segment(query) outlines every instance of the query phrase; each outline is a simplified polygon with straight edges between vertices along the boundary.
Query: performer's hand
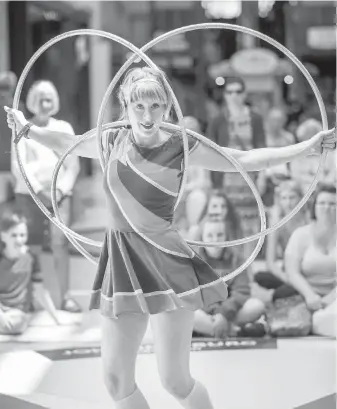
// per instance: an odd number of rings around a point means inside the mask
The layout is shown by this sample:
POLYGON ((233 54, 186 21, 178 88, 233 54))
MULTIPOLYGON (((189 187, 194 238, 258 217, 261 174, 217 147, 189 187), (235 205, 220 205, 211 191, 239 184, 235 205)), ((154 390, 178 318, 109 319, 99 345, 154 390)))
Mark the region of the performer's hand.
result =
POLYGON ((7 115, 7 123, 9 128, 11 129, 15 128, 16 132, 20 132, 22 128, 26 125, 28 121, 26 119, 24 115, 21 111, 5 106, 4 109, 6 111, 7 115))
POLYGON ((332 129, 326 131, 322 131, 313 136, 308 142, 311 149, 311 153, 314 154, 318 154, 320 155, 325 148, 331 150, 337 149, 336 148, 336 144, 337 140, 336 133, 336 128, 332 128, 332 129))

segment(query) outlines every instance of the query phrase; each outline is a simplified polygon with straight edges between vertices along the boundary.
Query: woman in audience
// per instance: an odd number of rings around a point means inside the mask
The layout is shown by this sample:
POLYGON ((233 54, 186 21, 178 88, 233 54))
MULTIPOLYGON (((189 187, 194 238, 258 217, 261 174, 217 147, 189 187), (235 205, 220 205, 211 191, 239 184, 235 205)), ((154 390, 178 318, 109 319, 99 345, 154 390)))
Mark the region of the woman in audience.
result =
POLYGON ((289 283, 293 289, 288 295, 298 294, 302 295, 309 310, 313 311, 313 333, 320 335, 336 336, 337 311, 336 296, 337 279, 336 270, 337 253, 336 248, 336 187, 332 185, 320 185, 313 199, 310 223, 295 230, 288 243, 285 253, 285 269, 289 283))
MULTIPOLYGON (((231 335, 236 335, 240 328, 259 319, 264 311, 264 304, 259 300, 250 298, 250 290, 248 274, 245 271, 227 282, 228 286, 229 296, 225 301, 216 304, 205 310, 197 310, 195 314, 194 331, 204 335, 219 337, 225 337, 231 335)), ((222 248, 216 247, 199 248, 199 253, 212 268, 218 273, 219 277, 225 276, 239 266, 242 262, 241 252, 235 247, 222 248)), ((202 229, 202 241, 219 242, 227 240, 233 240, 237 234, 229 220, 218 220, 211 218, 207 218, 204 223, 202 229)))
POLYGON ((28 326, 30 317, 29 312, 32 311, 34 304, 34 299, 50 312, 56 322, 58 323, 55 308, 52 302, 48 291, 44 288, 40 268, 40 264, 36 255, 32 253, 27 245, 28 233, 26 219, 16 214, 7 211, 2 216, 0 223, 1 244, 0 253, 0 334, 14 335, 15 334, 22 334, 28 326))
MULTIPOLYGON (((262 287, 275 290, 273 294, 273 299, 282 298, 283 284, 287 282, 287 277, 285 273, 283 260, 284 254, 289 238, 295 229, 306 224, 308 220, 306 211, 303 207, 292 219, 283 226, 267 236, 266 241, 266 263, 267 271, 258 272, 254 276, 254 280, 262 287)), ((275 203, 271 211, 270 220, 270 225, 273 226, 290 213, 302 198, 302 192, 300 186, 297 182, 291 180, 282 182, 276 190, 276 194, 275 203)))
MULTIPOLYGON (((320 160, 320 156, 314 154, 289 162, 291 178, 297 181, 301 186, 303 192, 306 193, 308 190, 317 172, 320 160)), ((299 142, 303 142, 322 130, 322 126, 320 122, 315 119, 307 119, 298 127, 296 135, 299 142)), ((327 183, 336 183, 336 152, 330 151, 332 152, 328 152, 327 159, 324 165, 321 176, 321 180, 323 180, 327 183)))

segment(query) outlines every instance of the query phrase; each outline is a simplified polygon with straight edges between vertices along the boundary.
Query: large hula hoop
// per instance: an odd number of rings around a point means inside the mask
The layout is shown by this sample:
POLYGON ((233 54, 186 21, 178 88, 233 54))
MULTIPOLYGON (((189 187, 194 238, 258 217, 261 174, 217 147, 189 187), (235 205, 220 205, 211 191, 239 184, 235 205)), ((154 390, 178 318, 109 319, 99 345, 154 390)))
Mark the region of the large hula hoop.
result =
MULTIPOLYGON (((264 207, 262 200, 256 188, 254 183, 248 173, 243 168, 241 164, 229 154, 225 152, 224 155, 238 170, 242 175, 251 189, 257 201, 261 215, 261 227, 265 229, 266 225, 266 219, 264 207)), ((52 184, 53 202, 56 203, 56 182, 58 174, 63 163, 67 156, 73 152, 83 141, 95 135, 97 129, 93 129, 85 134, 62 155, 57 164, 54 171, 52 184)), ((261 236, 252 253, 242 265, 222 279, 226 281, 236 276, 249 266, 256 257, 260 250, 264 242, 265 236, 261 236)), ((112 122, 103 125, 103 130, 124 127, 129 123, 126 121, 120 121, 118 122, 112 122)), ((75 233, 74 236, 80 241, 84 241, 88 244, 98 247, 102 246, 100 242, 87 239, 75 233)), ((187 133, 201 141, 207 140, 207 138, 197 133, 187 129, 187 133)), ((175 131, 180 130, 179 126, 169 123, 163 123, 163 128, 175 131)), ((55 215, 60 219, 60 214, 57 206, 54 207, 55 215)), ((222 243, 211 243, 211 247, 226 247, 218 245, 222 243)), ((216 144, 215 145, 216 149, 219 149, 216 144)), ((68 228, 66 229, 70 231, 72 231, 68 228)), ((129 220, 130 225, 132 225, 129 220)))
MULTIPOLYGON (((58 42, 66 38, 82 35, 95 35, 113 40, 125 46, 135 53, 141 58, 151 67, 158 70, 158 67, 143 53, 135 46, 126 40, 116 35, 104 31, 87 29, 75 30, 60 35, 52 39, 39 48, 30 59, 26 65, 19 79, 14 96, 13 103, 13 108, 18 110, 19 101, 24 82, 32 66, 40 55, 53 45, 58 42)), ((78 235, 62 223, 59 218, 59 213, 55 199, 55 195, 51 191, 53 209, 55 213, 55 218, 51 213, 44 205, 37 196, 28 179, 21 160, 19 152, 18 145, 14 143, 14 148, 21 173, 31 195, 40 209, 54 224, 62 230, 68 239, 75 247, 83 255, 90 261, 97 265, 97 260, 73 238, 76 235, 82 238, 82 240, 88 244, 92 244, 90 239, 83 238, 82 236, 78 235)), ((188 145, 186 133, 184 125, 182 120, 183 116, 178 101, 174 97, 174 102, 180 122, 182 133, 185 156, 187 158, 188 145)), ((165 78, 163 78, 165 84, 173 96, 173 92, 165 78)), ((12 139, 15 140, 15 128, 12 131, 12 139)))
MULTIPOLYGON (((306 77, 317 99, 322 119, 323 129, 327 129, 327 121, 324 103, 317 87, 309 73, 300 61, 288 49, 269 37, 246 27, 222 23, 207 23, 183 27, 164 34, 148 43, 139 50, 130 43, 114 35, 97 30, 77 30, 65 33, 51 40, 39 49, 29 61, 19 80, 14 98, 13 107, 17 109, 23 82, 33 64, 40 54, 57 41, 76 35, 97 35, 112 39, 125 45, 135 53, 120 69, 109 86, 103 99, 99 112, 97 128, 101 166, 104 166, 104 160, 102 144, 103 114, 108 100, 116 84, 126 70, 139 56, 153 68, 158 68, 147 57, 141 54, 160 42, 174 35, 185 32, 202 29, 229 29, 253 35, 262 39, 273 45, 289 57, 306 77)), ((326 151, 321 158, 316 175, 307 192, 300 202, 293 210, 279 222, 267 230, 263 221, 264 207, 262 213, 260 207, 261 229, 260 233, 241 239, 219 243, 211 243, 192 241, 186 241, 191 245, 215 247, 229 247, 259 239, 257 246, 251 255, 242 266, 226 277, 226 280, 238 274, 254 260, 263 243, 264 237, 284 224, 300 210, 309 198, 316 186, 319 174, 326 157, 326 151)), ((75 233, 61 222, 55 199, 56 193, 56 179, 58 171, 65 158, 71 152, 71 147, 60 159, 54 173, 52 195, 55 219, 47 209, 42 209, 43 205, 36 196, 24 171, 17 147, 15 148, 21 172, 32 196, 40 208, 52 222, 58 226, 81 253, 91 261, 97 263, 87 251, 73 241, 72 237, 91 245, 100 246, 102 245, 75 233)), ((173 100, 179 118, 180 128, 183 132, 184 154, 184 172, 176 206, 182 194, 185 182, 185 172, 188 165, 188 152, 186 148, 186 131, 182 123, 182 114, 175 96, 172 91, 173 100)), ((189 134, 220 151, 218 147, 206 138, 188 130, 189 134)), ((226 156, 221 149, 221 152, 240 172, 249 185, 251 181, 250 176, 246 179, 244 170, 240 171, 238 162, 226 156)), ((84 140, 94 135, 93 130, 86 133, 78 142, 76 146, 84 140)), ((259 194, 255 195, 254 188, 250 186, 259 205, 259 194)), ((104 128, 111 128, 113 124, 107 124, 104 128)), ((166 83, 171 92, 170 86, 166 83)), ((163 124, 168 126, 173 124, 163 124)))
MULTIPOLYGON (((323 130, 328 130, 327 116, 323 100, 319 90, 310 74, 306 68, 292 52, 275 40, 268 36, 252 29, 242 26, 225 23, 201 23, 187 26, 176 29, 163 34, 154 39, 142 47, 141 51, 146 52, 154 46, 163 41, 175 35, 192 31, 204 29, 227 29, 237 31, 257 37, 265 41, 274 46, 282 52, 298 67, 309 83, 313 91, 318 103, 322 120, 323 130)), ((304 206, 315 189, 317 185, 319 175, 326 160, 327 150, 325 150, 321 156, 320 162, 315 176, 307 191, 301 200, 291 212, 274 225, 267 229, 261 229, 260 232, 245 238, 217 243, 186 240, 190 245, 205 247, 228 247, 242 244, 256 240, 272 232, 281 227, 286 223, 304 206)), ((103 114, 108 100, 116 84, 115 77, 111 82, 103 98, 98 119, 97 127, 98 131, 98 139, 101 140, 102 136, 102 130, 103 114)), ((136 61, 138 55, 132 55, 124 64, 120 69, 116 75, 120 78, 123 72, 130 67, 131 64, 136 61)), ((220 153, 225 156, 223 151, 218 149, 216 144, 206 138, 202 141, 214 148, 220 153)), ((102 145, 100 142, 101 157, 103 157, 103 150, 102 145)))

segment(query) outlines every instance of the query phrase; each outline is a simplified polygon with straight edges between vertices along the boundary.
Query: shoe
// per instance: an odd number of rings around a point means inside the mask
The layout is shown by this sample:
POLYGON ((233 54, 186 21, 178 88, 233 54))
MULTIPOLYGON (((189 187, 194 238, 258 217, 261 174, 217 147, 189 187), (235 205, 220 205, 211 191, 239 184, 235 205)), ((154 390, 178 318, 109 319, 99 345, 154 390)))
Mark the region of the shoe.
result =
POLYGON ((74 299, 70 298, 65 298, 62 303, 61 306, 61 310, 63 310, 72 313, 81 313, 82 311, 82 309, 78 303, 74 299))
POLYGON ((237 334, 238 337, 247 337, 258 338, 263 337, 267 334, 265 326, 261 323, 257 322, 254 323, 248 323, 241 327, 237 334))

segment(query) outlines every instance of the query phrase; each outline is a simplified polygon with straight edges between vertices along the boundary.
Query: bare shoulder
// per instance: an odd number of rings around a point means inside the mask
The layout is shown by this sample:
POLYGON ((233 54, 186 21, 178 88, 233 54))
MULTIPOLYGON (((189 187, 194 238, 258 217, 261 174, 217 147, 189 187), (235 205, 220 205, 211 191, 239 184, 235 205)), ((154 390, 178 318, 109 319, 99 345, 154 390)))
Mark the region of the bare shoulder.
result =
POLYGON ((311 224, 306 224, 308 225, 301 226, 296 229, 293 233, 293 239, 299 240, 300 242, 304 244, 311 240, 312 232, 312 228, 311 224))
POLYGON ((52 127, 61 132, 72 134, 74 134, 74 130, 71 124, 68 122, 64 120, 53 118, 50 119, 52 126, 52 127))

